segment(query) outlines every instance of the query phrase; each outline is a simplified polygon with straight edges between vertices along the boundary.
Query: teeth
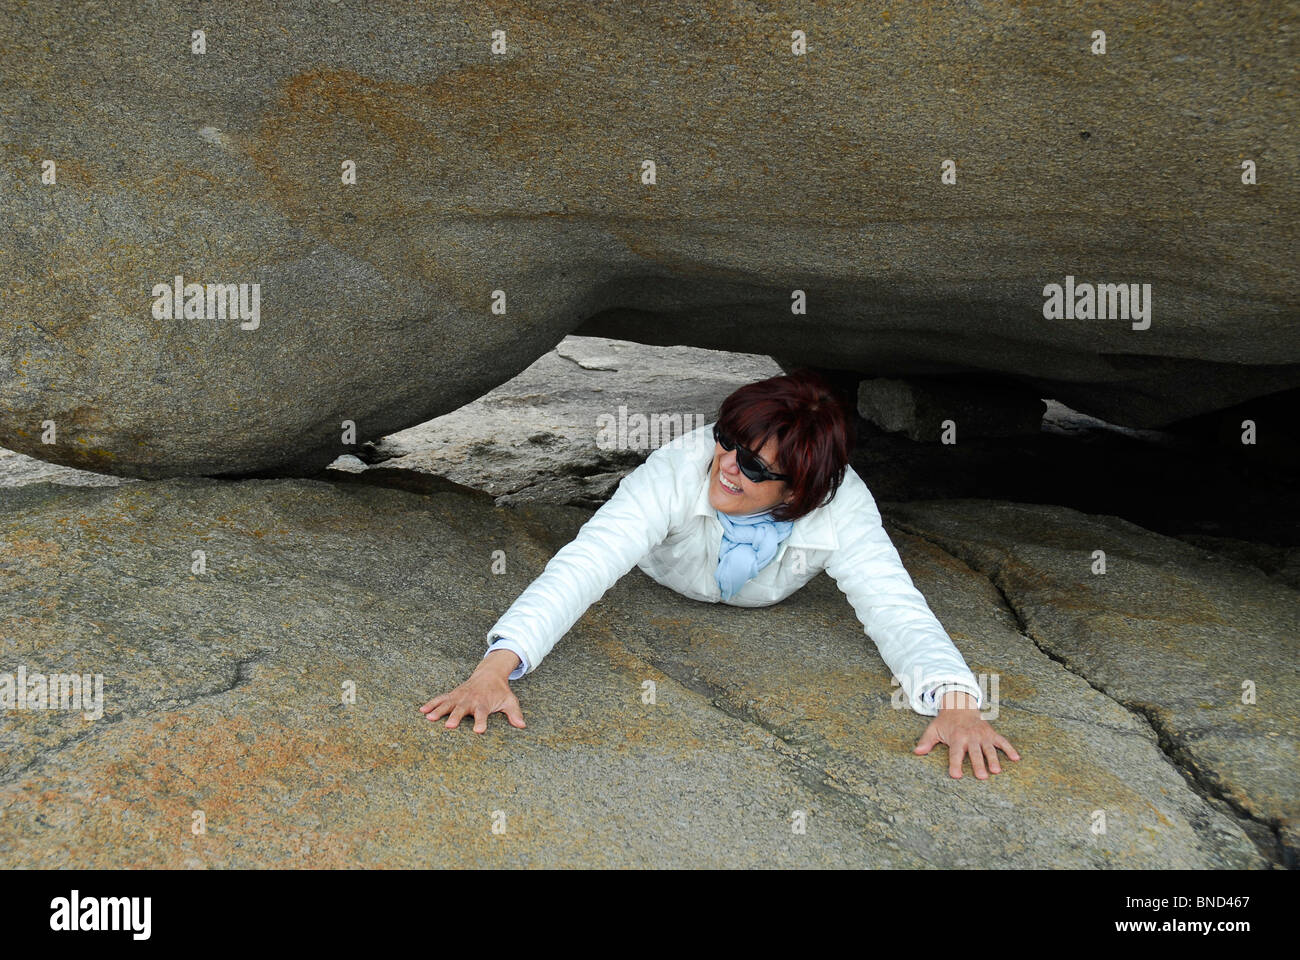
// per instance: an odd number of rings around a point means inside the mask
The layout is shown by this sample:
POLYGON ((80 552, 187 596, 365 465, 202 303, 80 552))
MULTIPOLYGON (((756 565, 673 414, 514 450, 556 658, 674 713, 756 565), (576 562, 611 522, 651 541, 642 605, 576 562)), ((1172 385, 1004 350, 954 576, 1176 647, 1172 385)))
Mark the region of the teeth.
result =
POLYGON ((734 492, 740 492, 740 488, 733 486, 724 478, 720 476, 719 479, 722 485, 726 488, 734 492))

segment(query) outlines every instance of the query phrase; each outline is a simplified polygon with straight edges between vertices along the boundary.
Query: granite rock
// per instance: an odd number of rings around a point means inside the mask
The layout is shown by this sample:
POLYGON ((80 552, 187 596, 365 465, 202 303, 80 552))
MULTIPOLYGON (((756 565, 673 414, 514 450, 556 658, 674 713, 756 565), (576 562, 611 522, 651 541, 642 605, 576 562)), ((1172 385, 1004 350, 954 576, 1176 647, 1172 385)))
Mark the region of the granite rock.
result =
POLYGON ((516 375, 570 333, 759 354, 873 376, 998 374, 1108 422, 1151 428, 1300 386, 1295 239, 1296 100, 1284 5, 1111 6, 1100 19, 1086 3, 983 5, 952 0, 863 13, 857 5, 652 3, 594 11, 579 3, 490 15, 455 3, 298 4, 239 1, 205 5, 196 24, 147 5, 77 4, 77 15, 54 15, 48 5, 0 1, 0 163, 4 308, 0 326, 0 445, 62 465, 139 478, 203 474, 308 473, 387 435, 456 410, 516 375), (1044 319, 1045 287, 1074 281, 1150 286, 1148 328, 1126 319, 1044 319), (206 287, 190 311, 166 317, 174 278, 206 287), (206 285, 238 287, 248 314, 220 313, 206 285), (807 55, 790 50, 793 28, 807 33, 807 55), (1108 30, 1105 55, 1090 50, 1098 28, 1108 30), (1258 166, 1257 183, 1242 183, 1244 162, 1258 166), (204 30, 203 53, 188 42, 193 28, 204 30), (940 180, 951 159, 957 182, 940 180))
MULTIPOLYGON (((894 704, 887 671, 836 586, 823 576, 780 605, 756 610, 695 603, 633 571, 593 605, 536 671, 515 684, 528 726, 516 730, 495 714, 483 735, 428 722, 416 707, 463 680, 485 650, 484 632, 591 513, 556 505, 496 507, 488 495, 449 489, 421 495, 349 480, 175 480, 80 488, 41 482, 0 490, 0 670, 101 674, 103 698, 97 720, 71 710, 10 710, 0 714, 0 862, 11 867, 440 867, 525 866, 1258 868, 1269 864, 1237 817, 1198 793, 1146 719, 1049 656, 1053 640, 1025 634, 991 579, 940 546, 991 512, 982 502, 936 517, 921 537, 890 527, 917 582, 977 674, 998 674, 998 728, 1023 755, 986 781, 948 778, 945 747, 921 758, 910 753, 927 719, 894 704), (505 551, 505 573, 492 573, 493 550, 505 551)), ((1254 783, 1232 754, 1211 751, 1194 756, 1267 810, 1270 770, 1254 783)), ((1168 632, 1125 635, 1154 664, 1170 650, 1168 632)), ((1261 676, 1260 711, 1286 721, 1271 684, 1290 663, 1261 676)), ((1170 578, 1171 602, 1201 603, 1199 585, 1170 578)), ((1266 631, 1282 614, 1259 610, 1257 646, 1287 641, 1266 631)), ((1122 667, 1092 659, 1104 685, 1122 667)))

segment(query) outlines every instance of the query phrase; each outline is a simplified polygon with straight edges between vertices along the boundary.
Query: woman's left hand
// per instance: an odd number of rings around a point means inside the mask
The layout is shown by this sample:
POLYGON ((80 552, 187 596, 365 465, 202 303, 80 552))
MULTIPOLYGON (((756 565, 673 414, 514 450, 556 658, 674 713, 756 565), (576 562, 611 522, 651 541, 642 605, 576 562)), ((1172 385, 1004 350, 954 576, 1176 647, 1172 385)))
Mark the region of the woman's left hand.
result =
MULTIPOLYGON (((1018 761, 1021 757, 1009 741, 995 731, 989 723, 981 718, 978 708, 940 708, 940 714, 930 723, 913 753, 926 756, 939 741, 949 746, 949 776, 961 779, 963 758, 968 752, 976 778, 986 780, 990 771, 995 774, 1002 772, 996 751, 1001 748, 1011 760, 1018 761)), ((965 697, 965 694, 950 692, 943 698, 947 703, 950 697, 965 697)))

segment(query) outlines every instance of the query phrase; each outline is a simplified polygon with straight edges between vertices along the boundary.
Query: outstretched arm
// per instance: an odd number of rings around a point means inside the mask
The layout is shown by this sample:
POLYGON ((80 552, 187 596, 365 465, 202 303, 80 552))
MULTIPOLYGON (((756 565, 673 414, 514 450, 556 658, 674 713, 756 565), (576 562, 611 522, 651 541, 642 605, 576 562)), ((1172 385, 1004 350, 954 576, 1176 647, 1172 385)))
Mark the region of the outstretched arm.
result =
POLYGON ((453 690, 425 703, 420 709, 431 722, 447 715, 446 728, 456 728, 463 716, 475 717, 474 732, 485 733, 489 715, 501 711, 515 728, 525 727, 520 704, 507 683, 536 667, 563 634, 597 599, 668 533, 676 501, 674 469, 662 447, 621 481, 615 493, 583 526, 574 540, 561 549, 487 634, 490 649, 468 679, 453 690))
POLYGON ((980 691, 973 674, 916 587, 884 529, 873 497, 859 476, 849 467, 835 499, 839 548, 834 551, 825 569, 848 599, 864 629, 876 645, 893 676, 897 678, 916 713, 933 716, 940 710, 930 693, 942 687, 966 691, 980 702, 980 691))
POLYGON ((918 755, 928 754, 939 741, 949 746, 949 776, 961 779, 963 756, 968 755, 977 780, 1001 772, 996 750, 1001 749, 1014 761, 1021 758, 1010 742, 981 717, 982 697, 975 678, 901 563, 898 553, 884 530, 873 497, 851 467, 835 500, 842 496, 844 522, 835 528, 840 544, 826 568, 848 599, 917 713, 935 717, 913 751, 918 755))
POLYGON ((666 448, 659 448, 621 481, 613 496, 594 513, 571 542, 557 552, 537 577, 486 634, 490 644, 503 636, 522 646, 529 671, 536 668, 553 647, 591 605, 667 535, 678 501, 673 463, 666 448))

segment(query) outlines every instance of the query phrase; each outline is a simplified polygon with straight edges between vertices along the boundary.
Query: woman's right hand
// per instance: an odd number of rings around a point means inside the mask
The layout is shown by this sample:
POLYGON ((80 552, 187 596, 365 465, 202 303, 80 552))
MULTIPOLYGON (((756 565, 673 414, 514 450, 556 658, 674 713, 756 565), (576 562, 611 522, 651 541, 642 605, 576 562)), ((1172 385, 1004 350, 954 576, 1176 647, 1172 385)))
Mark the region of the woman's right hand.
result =
POLYGON ((475 717, 474 733, 486 732, 488 715, 499 711, 504 713, 511 725, 521 729, 526 726, 518 700, 509 687, 508 676, 520 662, 519 656, 508 650, 496 650, 487 655, 466 681, 448 693, 438 696, 419 708, 431 722, 447 715, 445 728, 456 729, 461 719, 470 713, 475 717))

